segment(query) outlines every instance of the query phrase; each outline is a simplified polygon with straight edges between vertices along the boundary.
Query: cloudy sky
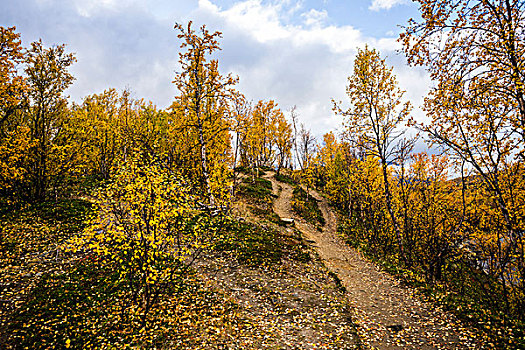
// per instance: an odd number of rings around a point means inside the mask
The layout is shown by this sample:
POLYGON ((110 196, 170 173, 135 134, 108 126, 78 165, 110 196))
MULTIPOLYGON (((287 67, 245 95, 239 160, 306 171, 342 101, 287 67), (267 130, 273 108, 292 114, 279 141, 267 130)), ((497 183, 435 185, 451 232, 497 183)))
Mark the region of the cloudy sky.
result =
MULTIPOLYGON (((346 80, 351 71, 356 50, 366 44, 379 50, 395 68, 401 87, 407 91, 406 97, 416 106, 420 105, 430 83, 425 71, 408 67, 396 41, 401 28, 409 19, 418 17, 417 6, 408 0, 0 0, 0 26, 15 26, 21 34, 24 46, 41 37, 46 46, 65 43, 69 51, 75 53, 78 61, 71 69, 77 80, 68 92, 74 101, 80 102, 84 96, 112 87, 119 89, 129 87, 137 98, 145 98, 152 101, 160 108, 167 108, 177 93, 172 81, 178 66, 179 39, 173 27, 176 22, 184 24, 192 19, 197 25, 206 24, 209 31, 222 31, 221 51, 217 56, 222 74, 230 72, 240 77, 238 89, 253 101, 274 99, 284 111, 295 105, 304 124, 319 136, 328 131, 340 128, 341 118, 334 115, 331 109, 331 98, 344 101, 346 80)), ((413 113, 421 119, 422 113, 416 109, 413 113)))

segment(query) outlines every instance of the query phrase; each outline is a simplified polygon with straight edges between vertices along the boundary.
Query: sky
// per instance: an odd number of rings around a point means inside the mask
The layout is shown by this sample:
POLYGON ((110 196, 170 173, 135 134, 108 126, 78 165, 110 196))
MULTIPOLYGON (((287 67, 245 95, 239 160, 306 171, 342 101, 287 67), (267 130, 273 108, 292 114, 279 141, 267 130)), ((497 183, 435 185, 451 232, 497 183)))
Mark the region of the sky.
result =
POLYGON ((407 91, 405 96, 415 107, 413 115, 420 120, 425 118, 419 107, 430 86, 428 74, 421 68, 408 67, 396 39, 410 18, 419 18, 417 6, 409 0, 0 0, 0 26, 16 26, 25 46, 41 38, 46 46, 65 43, 69 52, 74 52, 78 61, 70 68, 77 81, 66 91, 72 100, 80 103, 85 96, 112 88, 122 89, 130 88, 134 97, 152 101, 160 108, 167 108, 178 93, 172 81, 179 67, 178 60, 180 41, 173 27, 175 23, 187 24, 191 19, 198 26, 205 24, 210 32, 219 31, 224 34, 220 42, 222 50, 216 54, 221 74, 232 73, 240 78, 236 88, 253 101, 274 99, 284 112, 296 105, 300 120, 320 139, 329 130, 341 130, 342 117, 333 114, 331 98, 349 105, 345 92, 347 78, 352 72, 354 58, 358 48, 371 47, 378 49, 389 65, 393 66, 401 88, 407 91))

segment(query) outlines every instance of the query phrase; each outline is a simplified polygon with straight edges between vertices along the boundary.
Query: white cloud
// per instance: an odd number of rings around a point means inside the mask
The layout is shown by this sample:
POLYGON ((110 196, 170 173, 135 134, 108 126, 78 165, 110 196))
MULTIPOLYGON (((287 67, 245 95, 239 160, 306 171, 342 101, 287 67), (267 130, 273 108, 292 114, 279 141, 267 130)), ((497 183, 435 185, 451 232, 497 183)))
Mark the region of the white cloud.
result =
MULTIPOLYGON (((220 18, 230 27, 249 35, 262 44, 283 40, 296 47, 307 45, 325 45, 334 53, 353 52, 357 46, 363 46, 367 39, 363 37, 360 31, 349 25, 343 26, 324 25, 323 23, 328 17, 326 11, 311 10, 303 13, 302 17, 306 18, 306 27, 299 25, 283 24, 283 2, 263 5, 260 0, 248 0, 238 2, 226 11, 212 4, 209 0, 199 0, 199 9, 206 11, 208 16, 220 18)), ((368 42, 376 43, 384 47, 385 41, 380 41, 369 38, 368 42)), ((385 47, 389 49, 395 49, 395 40, 390 40, 391 47, 385 47)))
POLYGON ((372 4, 370 5, 369 9, 375 11, 384 10, 388 10, 397 5, 403 4, 407 3, 407 0, 373 0, 372 4))
POLYGON ((89 1, 76 0, 72 1, 72 2, 76 8, 79 14, 84 17, 90 17, 102 11, 115 10, 118 6, 122 7, 128 5, 132 1, 126 0, 127 1, 109 0, 93 0, 89 1))
POLYGON ((331 98, 346 101, 345 90, 348 75, 353 71, 353 61, 357 47, 363 48, 365 43, 380 50, 399 76, 400 87, 407 90, 407 95, 417 106, 428 86, 427 74, 407 67, 405 61, 395 51, 400 46, 392 36, 377 38, 368 37, 353 25, 336 25, 327 12, 308 8, 304 0, 240 0, 227 7, 221 7, 224 2, 216 0, 63 0, 19 0, 10 3, 0 15, 0 22, 17 26, 25 43, 42 37, 47 45, 66 42, 70 51, 75 52, 78 59, 72 70, 77 79, 68 92, 77 103, 84 96, 112 87, 119 89, 129 86, 136 96, 151 100, 161 108, 168 107, 177 93, 172 81, 177 69, 179 40, 173 26, 175 22, 184 23, 194 19, 195 27, 205 23, 210 31, 218 30, 224 33, 220 43, 222 50, 215 54, 220 61, 220 72, 237 74, 240 78, 238 89, 250 99, 274 99, 284 111, 297 104, 301 120, 321 140, 322 134, 338 127, 342 117, 335 116, 331 109, 331 98))
POLYGON ((326 10, 319 11, 314 9, 311 9, 311 10, 300 15, 305 19, 305 24, 308 26, 319 26, 323 24, 328 18, 328 14, 326 10))
POLYGON ((199 8, 209 11, 216 12, 221 10, 220 8, 208 0, 199 0, 198 3, 199 8))
POLYGON ((229 9, 224 11, 220 9, 208 0, 199 0, 199 8, 210 13, 211 15, 222 18, 230 25, 236 27, 240 30, 248 32, 260 42, 266 42, 285 38, 290 36, 289 30, 280 24, 280 18, 283 4, 279 3, 263 6, 260 0, 254 0, 242 1, 235 4, 229 9))
MULTIPOLYGON (((281 2, 264 3, 259 0, 249 0, 239 1, 230 8, 222 9, 215 5, 209 0, 199 0, 199 22, 212 23, 214 27, 223 31, 222 49, 220 56, 221 71, 234 73, 240 76, 239 90, 244 93, 251 99, 275 99, 283 110, 297 104, 301 120, 321 139, 322 134, 340 126, 342 118, 335 116, 331 108, 331 98, 346 101, 345 90, 347 79, 353 69, 353 60, 358 47, 362 48, 366 44, 381 51, 382 55, 397 57, 395 50, 401 48, 394 37, 375 38, 365 37, 361 31, 349 25, 338 26, 330 23, 330 19, 326 11, 304 10, 300 17, 304 21, 289 23, 288 18, 288 8, 281 2)), ((412 82, 407 97, 418 97, 418 93, 425 90, 426 81, 422 79, 412 82)), ((402 72, 403 83, 414 76, 409 69, 402 72)), ((407 64, 398 59, 394 64, 401 66, 407 64)))

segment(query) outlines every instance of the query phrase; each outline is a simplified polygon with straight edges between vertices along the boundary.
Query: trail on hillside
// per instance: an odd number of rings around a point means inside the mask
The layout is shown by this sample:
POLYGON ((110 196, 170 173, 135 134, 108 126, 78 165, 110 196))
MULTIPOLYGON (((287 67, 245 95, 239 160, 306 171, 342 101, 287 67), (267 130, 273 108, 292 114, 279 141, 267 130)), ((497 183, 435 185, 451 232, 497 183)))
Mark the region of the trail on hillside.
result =
POLYGON ((312 244, 329 270, 336 274, 345 288, 348 300, 354 309, 354 321, 358 326, 358 333, 365 348, 390 349, 480 349, 487 348, 480 339, 476 339, 475 334, 452 314, 423 300, 415 290, 404 285, 369 261, 358 252, 344 243, 337 233, 337 217, 324 198, 314 191, 310 192, 317 200, 326 222, 322 232, 310 225, 293 213, 291 203, 293 188, 288 184, 277 181, 269 171, 265 177, 272 182, 274 193, 279 195, 274 202, 274 211, 281 217, 294 218, 296 227, 301 231, 305 239, 312 244))

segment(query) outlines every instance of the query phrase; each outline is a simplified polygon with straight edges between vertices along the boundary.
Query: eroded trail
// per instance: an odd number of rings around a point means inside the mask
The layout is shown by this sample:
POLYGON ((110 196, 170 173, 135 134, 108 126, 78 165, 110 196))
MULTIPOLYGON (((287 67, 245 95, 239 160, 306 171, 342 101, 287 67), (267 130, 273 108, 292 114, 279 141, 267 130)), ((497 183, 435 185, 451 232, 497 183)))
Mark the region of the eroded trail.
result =
POLYGON ((274 202, 274 210, 281 217, 294 218, 296 226, 314 247, 329 270, 337 275, 346 289, 349 302, 353 305, 355 321, 359 327, 358 332, 365 348, 391 349, 479 349, 486 348, 480 340, 452 314, 426 302, 412 289, 407 287, 366 259, 354 249, 347 246, 337 235, 337 217, 329 207, 326 200, 317 193, 313 192, 313 196, 317 199, 326 223, 321 232, 296 216, 292 211, 291 204, 293 190, 290 185, 275 180, 272 173, 268 173, 266 178, 272 182, 274 193, 279 195, 274 202))

